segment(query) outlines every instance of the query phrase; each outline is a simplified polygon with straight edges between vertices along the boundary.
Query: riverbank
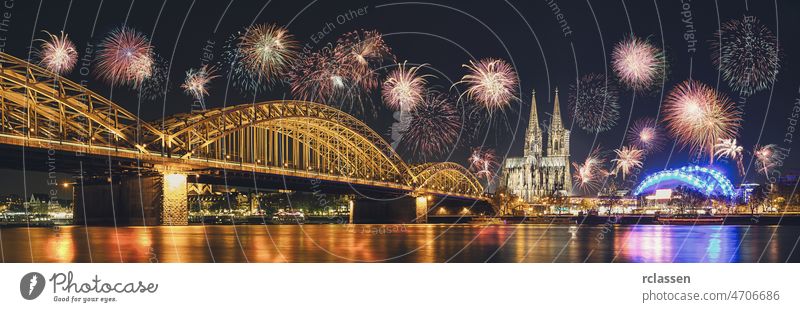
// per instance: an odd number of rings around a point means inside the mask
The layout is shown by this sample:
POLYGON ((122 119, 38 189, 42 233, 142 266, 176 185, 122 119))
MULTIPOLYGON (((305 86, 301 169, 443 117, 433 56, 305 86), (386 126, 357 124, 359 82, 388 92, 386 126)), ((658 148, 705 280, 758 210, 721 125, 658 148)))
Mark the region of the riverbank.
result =
MULTIPOLYGON (((492 224, 544 224, 601 225, 605 224, 616 225, 668 225, 677 223, 657 219, 654 215, 614 215, 610 216, 602 215, 584 216, 562 215, 528 216, 508 216, 494 217, 463 215, 430 215, 427 220, 429 224, 488 224, 486 220, 493 220, 492 224)), ((715 222, 710 222, 702 217, 698 218, 688 217, 681 220, 680 225, 744 225, 763 226, 786 225, 800 225, 800 214, 772 215, 729 214, 729 215, 714 215, 715 222)), ((190 222, 190 225, 269 225, 292 224, 290 223, 278 223, 268 218, 262 217, 222 218, 218 217, 212 218, 208 217, 200 221, 190 222)), ((349 220, 344 216, 337 217, 308 217, 301 223, 305 225, 322 224, 346 224, 349 220)), ((58 223, 39 221, 28 223, 8 223, 0 222, 0 228, 31 227, 54 227, 71 225, 67 223, 58 223)))
MULTIPOLYGON (((620 225, 665 224, 669 224, 669 222, 660 221, 653 215, 614 215, 610 216, 604 215, 599 216, 548 215, 544 216, 529 217, 517 216, 509 216, 497 217, 507 224, 517 224, 521 223, 530 224, 572 224, 599 225, 603 224, 620 225)), ((721 222, 707 222, 701 217, 694 220, 690 218, 682 220, 682 224, 697 225, 752 225, 756 226, 761 225, 765 226, 778 225, 800 225, 800 214, 775 215, 773 214, 765 215, 732 214, 728 215, 714 215, 715 218, 721 219, 721 222)), ((475 217, 471 216, 428 216, 428 223, 439 224, 468 223, 473 223, 475 217)))

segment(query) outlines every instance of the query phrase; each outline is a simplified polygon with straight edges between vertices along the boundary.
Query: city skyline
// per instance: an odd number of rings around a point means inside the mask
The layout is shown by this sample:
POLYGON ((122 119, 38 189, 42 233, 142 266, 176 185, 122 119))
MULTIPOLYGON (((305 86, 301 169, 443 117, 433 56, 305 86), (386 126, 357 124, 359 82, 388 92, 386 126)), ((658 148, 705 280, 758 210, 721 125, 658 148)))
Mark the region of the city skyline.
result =
MULTIPOLYGON (((485 128, 482 136, 467 143, 463 137, 455 152, 440 156, 436 160, 453 160, 467 166, 471 148, 482 147, 494 149, 500 158, 520 156, 528 117, 531 90, 561 89, 564 96, 577 76, 587 73, 598 73, 613 80, 610 55, 614 43, 631 34, 649 39, 665 50, 669 67, 668 82, 653 94, 635 95, 628 91, 620 91, 621 116, 615 126, 599 138, 575 125, 570 115, 565 112, 565 126, 572 130, 572 162, 582 161, 595 145, 612 150, 622 145, 624 135, 635 120, 644 117, 656 117, 662 98, 680 81, 692 77, 716 87, 737 102, 741 101, 724 81, 719 80, 709 55, 709 41, 713 36, 715 20, 696 18, 697 12, 706 11, 713 3, 692 3, 688 9, 677 5, 659 4, 657 12, 652 4, 631 4, 627 7, 604 6, 600 7, 550 2, 534 10, 525 4, 507 4, 479 14, 470 11, 471 3, 459 3, 463 8, 437 4, 427 5, 424 10, 393 4, 376 5, 354 2, 349 6, 336 5, 335 13, 315 14, 325 11, 327 4, 314 4, 304 12, 314 15, 314 23, 301 23, 302 14, 293 19, 278 13, 282 10, 293 11, 294 5, 279 3, 269 4, 270 16, 254 16, 253 23, 273 23, 287 26, 304 48, 331 41, 349 31, 364 29, 379 30, 399 61, 428 64, 439 77, 434 84, 446 87, 459 80, 464 71, 461 66, 473 58, 497 57, 509 59, 519 77, 518 98, 504 113, 505 123, 485 128), (465 22, 455 27, 432 22, 409 23, 402 17, 449 11, 465 22), (472 34, 498 42, 497 47, 466 41, 464 34, 472 34), (630 21, 608 19, 608 12, 630 12, 630 21), (419 41, 442 49, 408 49, 419 41), (647 23, 644 15, 664 18, 661 23, 647 23), (525 19, 502 18, 515 16, 517 11, 524 12, 525 19), (686 64, 692 63, 691 76, 686 64), (486 27, 474 19, 485 20, 486 27), (665 18, 674 14, 682 18, 665 18), (583 17, 600 17, 597 21, 583 17)), ((183 12, 186 19, 160 20, 157 25, 152 12, 141 6, 100 7, 98 3, 84 2, 76 5, 75 14, 85 14, 87 18, 71 17, 65 20, 44 18, 48 14, 58 14, 51 3, 33 28, 9 24, 7 40, 23 40, 30 37, 41 38, 43 29, 53 32, 63 28, 76 43, 82 57, 89 47, 95 52, 100 41, 112 30, 122 25, 115 16, 128 16, 125 23, 151 37, 158 53, 170 63, 169 82, 172 86, 163 101, 143 101, 140 105, 158 109, 135 109, 139 104, 134 92, 118 87, 111 89, 93 74, 94 65, 86 65, 83 57, 70 75, 125 107, 141 112, 144 120, 157 120, 163 110, 165 115, 189 111, 194 102, 178 88, 185 70, 195 68, 211 55, 217 60, 228 37, 250 24, 216 18, 228 8, 230 16, 241 16, 246 8, 236 3, 198 4, 189 10, 189 3, 174 2, 164 5, 165 12, 183 12), (214 32, 215 24, 201 21, 218 20, 220 28, 214 32), (103 19, 94 22, 96 12, 102 12, 103 19), (214 52, 208 55, 209 41, 214 52), (179 33, 180 25, 189 31, 179 33)), ((783 62, 774 91, 761 91, 745 99, 740 144, 750 151, 755 145, 782 144, 776 140, 786 127, 766 127, 761 134, 762 125, 782 122, 790 126, 791 121, 764 109, 767 104, 775 110, 787 110, 795 91, 789 83, 795 77, 791 62, 783 62)), ((647 158, 643 174, 677 166, 690 159, 688 149, 666 144, 667 152, 647 158)), ((204 104, 211 107, 252 102, 254 97, 241 94, 218 78, 204 104)), ((367 123, 388 141, 391 115, 375 92, 370 98, 375 115, 361 115, 367 123)), ((774 23, 766 7, 727 6, 720 9, 720 19, 724 21, 748 14, 758 16, 766 26, 774 23)), ((278 84, 263 96, 257 94, 256 101, 288 97, 288 86, 278 84)), ((36 4, 17 4, 14 11, 22 15, 33 12, 36 4)), ((780 40, 782 55, 789 55, 795 47, 791 41, 780 40)), ((23 58, 28 52, 23 44, 5 50, 23 58)), ((735 176, 735 164, 723 160, 720 164, 731 177, 735 176)), ((549 94, 538 104, 541 112, 553 104, 549 94)), ((751 167, 747 180, 762 180, 751 167)), ((785 163, 792 163, 797 156, 790 152, 785 163)), ((408 162, 418 158, 403 155, 408 162)), ((788 37, 774 29, 782 39, 788 37)), ((796 29, 783 24, 783 29, 796 29)), ((753 159, 752 152, 745 160, 753 159)))
POLYGON ((46 0, 35 2, 8 1, 0 7, 0 190, 0 262, 798 262, 800 237, 799 156, 792 150, 800 107, 799 44, 792 41, 800 23, 792 14, 800 9, 796 2, 638 1, 437 1, 433 2, 317 1, 70 1, 46 0))

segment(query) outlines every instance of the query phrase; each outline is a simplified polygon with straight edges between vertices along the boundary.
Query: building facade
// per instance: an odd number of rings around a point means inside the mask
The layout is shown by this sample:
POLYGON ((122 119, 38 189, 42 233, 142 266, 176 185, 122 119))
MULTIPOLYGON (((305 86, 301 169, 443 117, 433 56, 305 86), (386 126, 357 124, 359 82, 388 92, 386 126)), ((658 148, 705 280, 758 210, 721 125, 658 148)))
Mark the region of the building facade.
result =
POLYGON ((503 164, 500 183, 500 187, 530 203, 537 197, 549 196, 557 194, 566 195, 571 192, 572 186, 569 157, 570 131, 564 128, 561 118, 558 90, 556 89, 555 93, 553 113, 546 135, 547 140, 545 145, 543 132, 539 125, 537 107, 534 90, 532 97, 531 110, 528 127, 526 131, 523 157, 506 158, 503 164))

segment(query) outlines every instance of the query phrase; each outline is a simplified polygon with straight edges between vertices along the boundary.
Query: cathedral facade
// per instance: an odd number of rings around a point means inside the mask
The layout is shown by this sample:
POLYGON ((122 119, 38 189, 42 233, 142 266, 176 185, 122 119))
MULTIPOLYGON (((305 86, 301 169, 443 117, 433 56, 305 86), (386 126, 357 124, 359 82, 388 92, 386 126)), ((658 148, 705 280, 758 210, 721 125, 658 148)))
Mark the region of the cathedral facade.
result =
POLYGON ((546 149, 543 149, 545 143, 544 136, 539 124, 535 93, 533 92, 530 117, 528 127, 526 131, 523 157, 506 158, 503 164, 500 182, 500 187, 530 203, 537 197, 551 196, 557 193, 568 195, 572 189, 569 155, 570 131, 564 128, 561 118, 558 90, 556 88, 553 111, 547 133, 546 149))

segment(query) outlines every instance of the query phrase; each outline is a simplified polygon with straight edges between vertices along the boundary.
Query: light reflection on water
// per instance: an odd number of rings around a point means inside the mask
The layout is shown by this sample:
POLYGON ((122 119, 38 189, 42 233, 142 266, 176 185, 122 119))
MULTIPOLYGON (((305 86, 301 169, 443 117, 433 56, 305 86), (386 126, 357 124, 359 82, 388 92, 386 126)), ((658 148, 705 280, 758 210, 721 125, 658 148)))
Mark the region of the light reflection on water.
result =
POLYGON ((56 228, 0 228, 0 244, 3 262, 379 262, 694 262, 800 262, 800 255, 793 251, 800 236, 800 226, 672 226, 650 225, 604 227, 600 226, 532 225, 482 226, 478 225, 304 225, 275 225, 154 227, 91 227, 67 226, 56 228))

